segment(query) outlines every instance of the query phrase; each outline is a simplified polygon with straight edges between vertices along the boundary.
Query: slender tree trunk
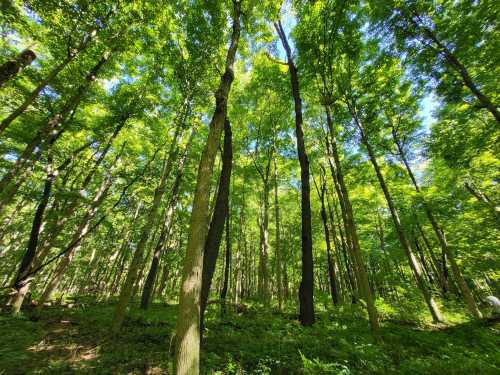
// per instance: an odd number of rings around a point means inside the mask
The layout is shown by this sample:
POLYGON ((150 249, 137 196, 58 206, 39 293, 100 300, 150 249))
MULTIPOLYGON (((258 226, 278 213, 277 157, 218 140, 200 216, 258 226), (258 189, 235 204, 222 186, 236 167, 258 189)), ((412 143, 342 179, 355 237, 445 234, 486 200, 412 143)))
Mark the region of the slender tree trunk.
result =
POLYGON ((312 241, 310 196, 309 163, 305 148, 303 129, 302 106, 297 69, 293 61, 291 50, 280 21, 274 24, 287 55, 290 78, 295 110, 295 129, 297 141, 297 148, 301 171, 301 205, 302 227, 302 279, 299 291, 300 313, 300 320, 302 325, 309 326, 315 323, 313 291, 314 293, 312 241))
POLYGON ((231 264, 231 248, 230 225, 230 215, 229 210, 226 219, 226 235, 225 240, 226 244, 225 259, 224 278, 223 285, 220 296, 222 303, 222 312, 225 313, 225 306, 227 293, 229 285, 229 281, 231 264))
POLYGON ((329 106, 325 106, 328 127, 331 137, 331 142, 329 142, 329 146, 333 159, 335 167, 334 175, 338 184, 337 193, 345 225, 346 235, 350 243, 348 247, 351 251, 356 275, 356 279, 366 304, 369 317, 371 330, 376 337, 379 331, 378 314, 375 306, 374 297, 369 285, 368 277, 363 260, 359 243, 358 235, 348 191, 344 180, 344 176, 342 172, 340 160, 337 148, 336 135, 334 128, 329 106))
POLYGON ((325 198, 326 186, 323 177, 321 177, 321 186, 318 190, 318 194, 320 199, 321 205, 321 212, 320 212, 323 224, 326 245, 327 247, 327 261, 329 281, 329 287, 332 299, 333 304, 336 305, 339 303, 337 282, 336 279, 335 268, 331 254, 330 231, 328 225, 328 219, 325 204, 325 198))
MULTIPOLYGON (((454 252, 450 249, 443 230, 439 225, 430 206, 423 198, 423 205, 428 219, 431 224, 441 246, 442 252, 449 260, 454 278, 458 285, 469 310, 475 318, 479 319, 482 318, 482 314, 476 304, 471 292, 464 279, 456 261, 454 252)), ((392 133, 394 141, 398 149, 399 154, 417 193, 421 193, 420 188, 412 171, 405 154, 403 146, 400 142, 395 128, 392 126, 392 133)), ((443 262, 443 267, 446 267, 446 260, 444 257, 443 262)))
POLYGON ((39 235, 45 210, 46 209, 51 192, 53 183, 56 177, 56 173, 52 169, 52 158, 49 154, 49 159, 47 167, 47 175, 41 199, 38 205, 34 216, 30 235, 26 252, 23 257, 14 285, 16 292, 12 304, 12 310, 13 314, 19 314, 23 300, 29 288, 30 280, 24 278, 31 269, 34 258, 35 259, 39 235))
POLYGON ((226 119, 224 129, 224 147, 222 159, 222 170, 219 179, 218 191, 213 215, 205 244, 204 251, 202 277, 200 308, 200 326, 201 334, 204 327, 204 317, 216 264, 218 256, 224 228, 224 224, 229 212, 229 204, 230 182, 232 166, 232 136, 230 124, 226 119))
POLYGON ((140 237, 133 255, 132 261, 129 267, 125 281, 120 292, 119 299, 114 311, 112 326, 111 328, 113 333, 118 333, 124 320, 127 306, 134 293, 134 285, 138 279, 138 275, 146 247, 151 231, 155 228, 157 224, 161 201, 165 192, 168 177, 173 165, 177 158, 178 148, 177 142, 180 135, 183 130, 184 124, 188 111, 187 105, 177 122, 175 133, 171 143, 169 152, 163 163, 160 180, 155 190, 152 204, 150 206, 146 220, 142 228, 140 237))
POLYGON ((497 221, 497 223, 500 223, 500 208, 485 194, 472 183, 467 181, 464 185, 465 187, 479 202, 484 204, 488 208, 492 215, 497 221))
POLYGON ((276 160, 277 156, 276 152, 274 152, 273 162, 274 164, 274 197, 275 219, 275 246, 276 268, 277 286, 278 304, 278 308, 280 312, 282 308, 283 298, 282 265, 281 245, 280 230, 281 230, 280 223, 280 212, 279 203, 278 188, 279 184, 278 179, 278 173, 276 160))
POLYGON ((65 123, 70 115, 76 108, 83 98, 85 93, 92 82, 96 80, 97 74, 105 63, 110 58, 110 53, 106 52, 87 75, 84 83, 80 85, 75 94, 67 101, 59 112, 54 116, 40 129, 35 137, 26 147, 13 166, 3 177, 0 181, 0 213, 10 201, 22 183, 26 175, 29 165, 33 162, 35 150, 39 154, 54 143, 56 135, 60 135, 60 129, 65 123), (23 175, 19 175, 22 170, 26 171, 23 175), (12 187, 13 181, 15 183, 12 187))
MULTIPOLYGON (((473 80, 468 70, 458 58, 445 44, 440 41, 435 33, 428 27, 416 21, 415 20, 412 15, 408 15, 408 19, 417 29, 421 29, 425 37, 429 39, 436 46, 436 50, 443 56, 450 67, 458 73, 463 83, 479 101, 482 107, 486 108, 493 116, 497 122, 500 122, 500 113, 496 104, 493 103, 492 100, 483 93, 473 80)), ((420 16, 417 16, 417 17, 421 23, 420 16)))
POLYGON ((174 367, 177 375, 199 375, 200 340, 200 301, 202 281, 203 257, 203 248, 206 240, 208 219, 208 199, 214 163, 222 132, 227 115, 227 103, 231 86, 234 79, 233 67, 240 34, 240 20, 241 4, 240 0, 233 0, 233 21, 231 41, 226 57, 225 70, 215 95, 216 107, 210 124, 208 138, 200 160, 195 192, 193 201, 186 253, 183 266, 176 332, 176 349, 174 367))
POLYGON ((168 205, 167 205, 163 227, 156 245, 152 261, 144 286, 141 299, 141 308, 146 310, 149 306, 151 297, 156 279, 161 253, 167 244, 167 240, 171 230, 172 222, 177 202, 180 185, 183 173, 183 170, 191 144, 192 139, 195 133, 193 130, 188 141, 183 155, 178 165, 178 171, 174 181, 170 198, 168 205))
POLYGON ((443 319, 438 307, 433 298, 424 280, 421 267, 413 251, 405 233, 391 195, 389 191, 377 161, 374 151, 369 142, 364 129, 361 124, 356 113, 351 105, 349 105, 349 109, 360 132, 362 141, 368 152, 369 159, 375 170, 378 180, 383 192, 390 211, 397 234, 402 247, 406 254, 418 287, 422 293, 425 301, 427 304, 432 317, 435 322, 442 322, 443 319))
POLYGON ((46 286, 44 291, 38 301, 38 309, 43 308, 43 304, 48 300, 55 289, 57 288, 69 265, 72 261, 75 255, 81 247, 82 243, 79 239, 83 239, 88 233, 91 228, 91 222, 97 212, 98 209, 106 197, 109 190, 112 184, 112 179, 107 177, 103 182, 94 197, 90 208, 85 215, 76 231, 70 244, 75 243, 76 245, 66 252, 58 264, 51 279, 46 286))

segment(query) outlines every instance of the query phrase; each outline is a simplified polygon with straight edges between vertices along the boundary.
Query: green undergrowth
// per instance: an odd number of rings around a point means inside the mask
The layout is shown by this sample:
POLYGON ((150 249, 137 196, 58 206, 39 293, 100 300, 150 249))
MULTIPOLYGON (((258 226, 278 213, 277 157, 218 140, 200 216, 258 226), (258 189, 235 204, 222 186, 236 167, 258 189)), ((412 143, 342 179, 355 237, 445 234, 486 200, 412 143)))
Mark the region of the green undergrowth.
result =
MULTIPOLYGON (((433 326, 417 311, 398 311, 379 300, 378 305, 381 315, 381 344, 372 339, 365 314, 360 306, 350 305, 334 308, 319 305, 316 324, 312 327, 303 327, 298 323, 296 314, 292 308, 281 313, 250 302, 242 313, 229 310, 222 317, 219 305, 209 305, 202 357, 202 373, 207 374, 474 374, 500 374, 500 325, 488 321, 476 322, 469 320, 462 311, 447 305, 447 325, 433 326)), ((176 305, 155 304, 146 312, 132 308, 119 335, 111 336, 109 330, 113 309, 113 304, 82 303, 69 307, 56 306, 47 308, 36 318, 27 313, 15 318, 4 314, 0 316, 0 374, 171 374, 172 359, 171 352, 172 335, 175 328, 176 305)))

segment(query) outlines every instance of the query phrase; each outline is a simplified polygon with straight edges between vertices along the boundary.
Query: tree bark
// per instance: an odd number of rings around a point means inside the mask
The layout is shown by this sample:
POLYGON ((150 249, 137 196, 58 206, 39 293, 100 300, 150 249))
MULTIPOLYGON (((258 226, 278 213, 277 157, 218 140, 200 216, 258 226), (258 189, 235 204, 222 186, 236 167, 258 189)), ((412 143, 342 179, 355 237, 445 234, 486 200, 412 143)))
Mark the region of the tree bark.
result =
POLYGON ((229 211, 229 204, 230 182, 232 166, 232 136, 230 124, 226 119, 224 129, 224 147, 222 159, 222 170, 219 179, 218 191, 213 215, 204 248, 200 308, 200 333, 204 328, 204 317, 216 264, 218 256, 224 228, 224 224, 229 211))
POLYGON ((300 314, 301 325, 310 326, 315 322, 313 291, 314 293, 314 280, 313 263, 310 196, 309 163, 305 148, 303 129, 302 108, 302 104, 297 70, 293 60, 291 50, 280 21, 274 24, 287 56, 295 113, 295 130, 297 142, 297 149, 301 172, 301 185, 302 249, 302 278, 299 290, 300 314))
POLYGON ((231 42, 226 56, 225 71, 221 78, 219 86, 215 95, 216 107, 209 126, 209 132, 207 141, 200 160, 196 185, 192 208, 187 247, 183 267, 176 333, 176 349, 174 367, 177 375, 199 375, 200 338, 200 302, 202 279, 203 257, 203 248, 206 240, 208 217, 208 204, 210 184, 212 177, 215 158, 220 141, 221 134, 227 115, 227 103, 231 86, 234 79, 233 67, 240 34, 240 22, 241 0, 233 0, 233 20, 231 42))

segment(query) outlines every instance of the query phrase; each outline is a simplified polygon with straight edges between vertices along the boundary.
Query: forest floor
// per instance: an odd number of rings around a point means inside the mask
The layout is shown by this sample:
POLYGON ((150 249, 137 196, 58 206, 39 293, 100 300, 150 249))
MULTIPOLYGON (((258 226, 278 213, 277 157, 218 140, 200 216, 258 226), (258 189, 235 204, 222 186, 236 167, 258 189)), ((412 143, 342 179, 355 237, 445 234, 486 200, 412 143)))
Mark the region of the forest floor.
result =
MULTIPOLYGON (((210 305, 202 357, 202 373, 207 374, 472 374, 500 374, 500 324, 486 321, 474 323, 459 313, 448 314, 448 325, 435 326, 419 318, 415 311, 409 311, 406 316, 381 309, 383 342, 377 345, 371 337, 364 314, 357 305, 319 311, 317 322, 312 328, 302 328, 292 313, 277 313, 252 304, 241 313, 228 311, 222 319, 218 305, 210 305)), ((133 308, 120 335, 113 337, 108 334, 114 305, 108 304, 82 304, 69 307, 55 306, 46 308, 36 321, 29 319, 29 314, 15 318, 5 314, 0 315, 0 374, 171 374, 171 355, 169 351, 172 334, 175 327, 176 306, 154 304, 147 313, 133 308)))

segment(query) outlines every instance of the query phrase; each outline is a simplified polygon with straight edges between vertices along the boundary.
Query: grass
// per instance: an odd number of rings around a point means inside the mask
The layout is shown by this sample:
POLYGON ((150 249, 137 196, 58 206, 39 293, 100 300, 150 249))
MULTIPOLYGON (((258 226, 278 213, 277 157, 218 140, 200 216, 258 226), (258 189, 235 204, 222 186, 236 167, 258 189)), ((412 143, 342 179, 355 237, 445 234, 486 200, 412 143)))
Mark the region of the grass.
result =
MULTIPOLYGON (((318 312, 316 324, 310 328, 302 327, 291 310, 280 313, 264 308, 257 304, 251 304, 246 312, 240 314, 229 311, 221 318, 219 306, 211 305, 209 309, 202 356, 202 373, 207 374, 471 374, 500 374, 500 325, 494 323, 470 321, 461 311, 452 307, 447 308, 449 325, 435 327, 413 311, 397 311, 380 302, 383 343, 377 344, 371 339, 365 314, 359 306, 345 306, 338 308, 324 308, 318 312)), ((74 308, 51 307, 44 310, 36 322, 25 316, 14 318, 8 315, 0 315, 0 374, 171 374, 172 359, 170 351, 173 332, 175 328, 176 306, 154 304, 148 312, 132 309, 120 334, 112 338, 109 333, 113 304, 85 304, 74 308)))

